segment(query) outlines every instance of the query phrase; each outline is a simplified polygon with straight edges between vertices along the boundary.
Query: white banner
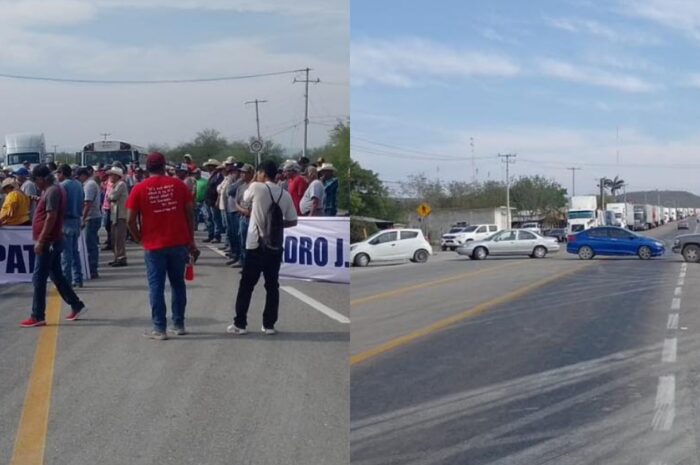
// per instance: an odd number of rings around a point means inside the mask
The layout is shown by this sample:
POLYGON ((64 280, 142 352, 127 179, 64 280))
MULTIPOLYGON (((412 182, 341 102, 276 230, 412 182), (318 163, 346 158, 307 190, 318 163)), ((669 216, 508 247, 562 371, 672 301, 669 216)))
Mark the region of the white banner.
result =
POLYGON ((0 284, 31 282, 35 263, 34 246, 32 239, 31 226, 4 226, 0 228, 0 284))
POLYGON ((350 283, 349 263, 350 229, 349 217, 300 217, 297 226, 285 229, 285 249, 279 277, 342 283, 350 283))
MULTIPOLYGON (((32 282, 35 261, 34 248, 32 237, 32 231, 30 226, 5 226, 0 228, 0 284, 21 283, 32 282)), ((90 280, 84 232, 82 231, 78 242, 81 265, 84 280, 90 280)))

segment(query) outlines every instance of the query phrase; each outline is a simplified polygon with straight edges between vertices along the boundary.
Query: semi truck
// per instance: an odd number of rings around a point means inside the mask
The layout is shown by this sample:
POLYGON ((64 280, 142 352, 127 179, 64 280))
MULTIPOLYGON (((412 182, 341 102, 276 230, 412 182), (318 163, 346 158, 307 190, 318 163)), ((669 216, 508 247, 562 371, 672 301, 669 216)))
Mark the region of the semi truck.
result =
POLYGON ((634 225, 634 208, 633 204, 627 203, 609 203, 606 207, 606 211, 611 213, 610 218, 610 225, 631 229, 634 225))
POLYGON ((573 196, 570 200, 569 209, 567 213, 567 234, 573 234, 594 227, 603 225, 603 214, 598 209, 596 196, 573 196))
POLYGON ((5 136, 5 145, 4 149, 5 161, 5 166, 13 170, 13 171, 23 166, 24 162, 29 162, 32 168, 36 165, 44 162, 46 154, 44 133, 21 133, 19 134, 10 134, 5 136))
POLYGON ((654 221, 654 206, 647 204, 635 204, 634 207, 634 230, 647 230, 652 228, 655 226, 654 221))

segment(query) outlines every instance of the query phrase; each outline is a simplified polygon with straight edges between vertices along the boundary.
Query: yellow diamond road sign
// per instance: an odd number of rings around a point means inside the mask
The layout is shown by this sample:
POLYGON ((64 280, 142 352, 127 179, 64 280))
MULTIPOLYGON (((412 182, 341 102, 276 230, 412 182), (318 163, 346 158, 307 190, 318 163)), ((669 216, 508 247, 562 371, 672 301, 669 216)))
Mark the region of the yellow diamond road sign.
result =
POLYGON ((418 215, 422 218, 424 218, 430 215, 431 211, 431 209, 429 205, 425 202, 420 204, 417 210, 418 215))

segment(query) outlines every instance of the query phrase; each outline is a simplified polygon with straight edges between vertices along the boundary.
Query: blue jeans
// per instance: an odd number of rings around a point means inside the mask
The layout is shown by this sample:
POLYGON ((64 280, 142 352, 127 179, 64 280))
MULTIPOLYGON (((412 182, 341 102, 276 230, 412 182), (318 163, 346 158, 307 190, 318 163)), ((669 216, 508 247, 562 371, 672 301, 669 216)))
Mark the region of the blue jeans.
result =
POLYGON ((96 277, 97 273, 99 260, 99 230, 101 226, 102 218, 92 218, 87 221, 85 230, 87 254, 88 254, 88 261, 91 275, 96 277))
POLYGON ((222 233, 224 237, 224 243, 226 247, 230 247, 229 238, 228 232, 230 228, 228 224, 228 215, 226 211, 219 210, 221 214, 223 227, 222 229, 222 233))
POLYGON ((240 260, 242 265, 246 264, 245 263, 246 257, 246 244, 247 234, 249 222, 249 218, 243 215, 239 215, 239 227, 240 249, 240 260))
POLYGON ((240 248, 239 229, 239 216, 237 212, 227 212, 227 218, 228 224, 227 235, 230 246, 232 259, 236 259, 240 258, 240 254, 241 246, 240 248))
POLYGON ((207 222, 208 238, 220 240, 222 235, 223 227, 222 221, 221 212, 217 206, 211 206, 207 205, 207 222))
POLYGON ((165 280, 167 275, 171 288, 172 299, 171 306, 173 326, 177 328, 184 328, 185 310, 187 301, 185 279, 185 268, 187 263, 188 251, 185 246, 179 246, 152 251, 145 251, 145 259, 149 289, 149 295, 152 312, 153 329, 160 332, 165 332, 167 327, 167 319, 165 297, 165 280))
POLYGON ((66 219, 63 226, 64 240, 64 249, 62 255, 62 268, 64 276, 69 283, 83 283, 83 279, 81 261, 79 251, 80 225, 78 219, 66 219))
POLYGON ((64 276, 61 267, 61 254, 63 250, 63 240, 59 240, 52 243, 47 243, 42 254, 36 256, 32 282, 34 288, 33 292, 32 317, 40 321, 45 320, 47 280, 50 277, 57 289, 62 299, 71 306, 72 310, 77 311, 82 310, 85 306, 75 293, 69 283, 64 276))

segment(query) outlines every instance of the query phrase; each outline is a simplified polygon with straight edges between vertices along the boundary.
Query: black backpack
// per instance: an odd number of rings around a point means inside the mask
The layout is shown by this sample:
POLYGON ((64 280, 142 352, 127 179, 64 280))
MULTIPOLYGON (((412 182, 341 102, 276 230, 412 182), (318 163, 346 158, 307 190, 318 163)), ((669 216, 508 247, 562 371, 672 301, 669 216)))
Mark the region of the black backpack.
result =
POLYGON ((282 211, 279 204, 284 193, 282 188, 279 198, 275 201, 269 185, 265 184, 268 190, 273 203, 268 209, 265 215, 265 221, 262 227, 261 236, 259 239, 259 244, 263 249, 276 252, 283 250, 284 240, 284 219, 282 211))

